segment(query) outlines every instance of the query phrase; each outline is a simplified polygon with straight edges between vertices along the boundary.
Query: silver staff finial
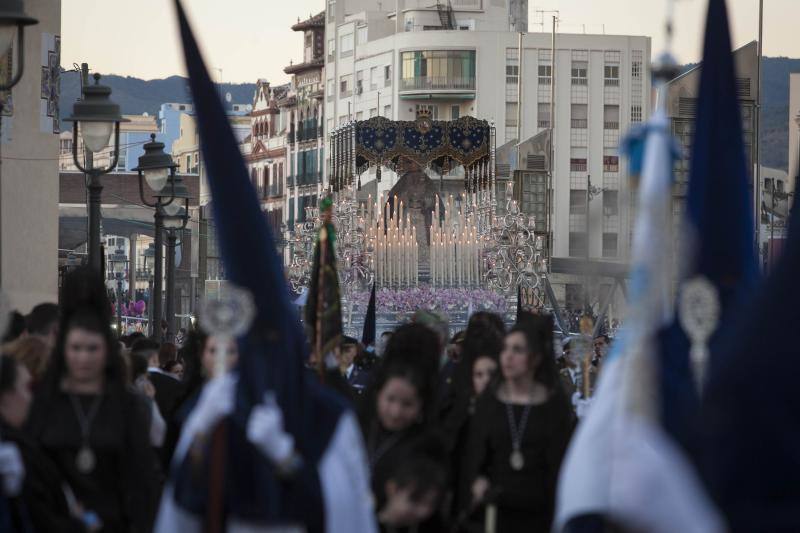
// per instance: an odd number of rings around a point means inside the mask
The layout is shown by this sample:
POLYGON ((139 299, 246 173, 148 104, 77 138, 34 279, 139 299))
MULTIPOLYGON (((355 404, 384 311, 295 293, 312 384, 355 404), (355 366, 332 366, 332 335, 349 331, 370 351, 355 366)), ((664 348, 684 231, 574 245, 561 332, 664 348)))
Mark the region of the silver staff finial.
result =
POLYGON ((255 306, 251 293, 245 289, 229 283, 222 289, 219 299, 208 299, 203 302, 200 317, 200 326, 208 335, 217 337, 222 339, 221 345, 226 348, 217 351, 215 362, 215 377, 223 374, 226 370, 226 366, 228 339, 233 339, 246 333, 251 326, 255 313, 255 306))

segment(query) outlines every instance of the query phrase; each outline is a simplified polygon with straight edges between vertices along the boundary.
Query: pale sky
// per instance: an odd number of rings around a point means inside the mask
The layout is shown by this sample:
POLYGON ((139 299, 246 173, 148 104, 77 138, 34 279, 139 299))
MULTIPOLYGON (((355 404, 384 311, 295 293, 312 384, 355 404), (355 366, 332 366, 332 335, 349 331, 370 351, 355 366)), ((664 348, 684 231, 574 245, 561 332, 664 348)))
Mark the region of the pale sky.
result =
MULTIPOLYGON (((87 62, 93 71, 134 76, 146 79, 167 77, 174 74, 185 75, 172 0, 62 0, 62 65, 67 69, 74 63, 87 62)), ((282 67, 302 58, 302 37, 288 28, 300 17, 304 19, 324 8, 324 0, 184 0, 209 68, 222 69, 221 77, 224 82, 253 82, 259 78, 266 78, 274 83, 289 80, 282 67)), ((574 33, 594 33, 645 35, 653 38, 653 51, 658 53, 663 45, 663 24, 666 0, 530 0, 530 31, 538 31, 536 9, 556 9, 560 11, 561 31, 574 33)), ((800 58, 800 40, 797 36, 800 13, 800 0, 764 0, 764 55, 800 58)), ((678 0, 676 10, 674 53, 680 63, 697 62, 701 53, 702 37, 707 0, 678 0)), ((758 38, 758 0, 728 0, 734 46, 738 47, 758 38)))

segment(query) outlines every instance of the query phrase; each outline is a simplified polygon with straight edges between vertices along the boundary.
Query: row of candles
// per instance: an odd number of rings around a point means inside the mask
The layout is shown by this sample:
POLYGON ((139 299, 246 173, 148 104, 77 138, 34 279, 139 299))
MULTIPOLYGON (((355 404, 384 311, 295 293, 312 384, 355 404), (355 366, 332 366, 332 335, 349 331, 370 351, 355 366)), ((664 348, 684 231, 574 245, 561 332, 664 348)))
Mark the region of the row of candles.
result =
MULTIPOLYGON (((430 228, 430 282, 432 286, 462 286, 479 285, 481 281, 480 259, 482 246, 477 220, 478 193, 473 193, 458 207, 451 194, 443 203, 436 194, 432 224, 430 228), (445 207, 442 214, 440 204, 445 207)), ((391 205, 381 194, 376 202, 369 196, 365 213, 362 207, 362 215, 367 231, 367 238, 373 245, 373 255, 371 263, 378 286, 389 286, 406 287, 417 286, 419 282, 419 245, 417 231, 405 209, 404 203, 395 196, 391 205), (392 205, 397 206, 396 210, 392 210, 392 205)))
POLYGON ((437 194, 432 224, 430 229, 431 239, 430 257, 431 261, 431 286, 461 286, 478 285, 480 281, 480 264, 481 242, 474 217, 467 212, 466 205, 456 209, 452 194, 444 203, 444 217, 440 213, 440 200, 437 194))
POLYGON ((391 209, 388 201, 384 202, 382 193, 377 202, 373 203, 371 194, 368 199, 365 220, 368 240, 373 244, 373 256, 371 264, 374 271, 375 281, 378 286, 395 287, 408 287, 417 286, 419 281, 419 250, 416 227, 411 223, 410 215, 406 211, 404 219, 404 206, 402 201, 398 203, 396 194, 393 205, 398 207, 396 211, 391 209))

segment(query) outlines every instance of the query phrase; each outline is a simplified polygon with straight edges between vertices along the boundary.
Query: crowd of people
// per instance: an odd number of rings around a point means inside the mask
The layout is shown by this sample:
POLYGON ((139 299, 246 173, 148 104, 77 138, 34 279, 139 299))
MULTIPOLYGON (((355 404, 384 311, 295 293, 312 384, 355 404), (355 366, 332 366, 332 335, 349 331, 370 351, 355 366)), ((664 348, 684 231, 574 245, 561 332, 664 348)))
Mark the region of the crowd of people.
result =
MULTIPOLYGON (((466 330, 450 337, 446 320, 432 313, 419 311, 409 323, 380 335, 375 346, 364 346, 355 338, 343 336, 332 353, 334 363, 319 378, 347 399, 359 417, 368 464, 376 522, 383 531, 458 531, 547 532, 551 527, 558 469, 576 422, 574 397, 580 373, 567 340, 556 358, 553 318, 525 313, 509 330, 498 316, 484 311, 473 314, 466 330)), ((139 333, 115 338, 103 291, 93 291, 83 282, 69 285, 83 292, 62 294, 62 305, 41 304, 20 321, 13 317, 2 346, 0 377, 0 473, 13 531, 81 531, 144 532, 152 530, 166 476, 183 425, 197 402, 204 383, 213 375, 217 350, 229 349, 228 367, 236 367, 235 351, 199 331, 188 331, 180 345, 153 340, 139 333)), ((592 368, 599 366, 608 338, 596 338, 592 368)))

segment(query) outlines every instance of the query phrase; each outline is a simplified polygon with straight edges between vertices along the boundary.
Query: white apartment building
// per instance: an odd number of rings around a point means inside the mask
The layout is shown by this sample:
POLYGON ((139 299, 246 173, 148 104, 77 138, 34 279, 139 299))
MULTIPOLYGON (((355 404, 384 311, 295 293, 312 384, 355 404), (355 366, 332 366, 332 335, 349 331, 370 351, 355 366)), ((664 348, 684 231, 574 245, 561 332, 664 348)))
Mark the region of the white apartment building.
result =
MULTIPOLYGON (((527 31, 527 3, 523 0, 452 0, 452 12, 427 0, 388 2, 361 0, 328 0, 326 18, 325 79, 325 134, 350 119, 365 120, 377 114, 395 120, 413 120, 420 109, 428 110, 434 119, 449 120, 468 115, 495 122, 497 148, 517 137, 518 78, 520 71, 518 31, 527 31)), ((572 34, 556 34, 555 63, 551 54, 551 33, 525 33, 522 42, 522 69, 523 85, 521 139, 527 139, 551 128, 551 84, 555 82, 553 197, 553 257, 586 258, 586 192, 589 175, 593 186, 603 189, 589 204, 589 257, 593 260, 628 261, 631 230, 631 198, 627 169, 618 152, 619 142, 631 124, 646 121, 651 107, 650 44, 649 37, 572 34)), ((375 192, 389 191, 398 178, 385 169, 380 183, 375 192)), ((362 184, 369 184, 375 173, 362 175, 362 184)))

